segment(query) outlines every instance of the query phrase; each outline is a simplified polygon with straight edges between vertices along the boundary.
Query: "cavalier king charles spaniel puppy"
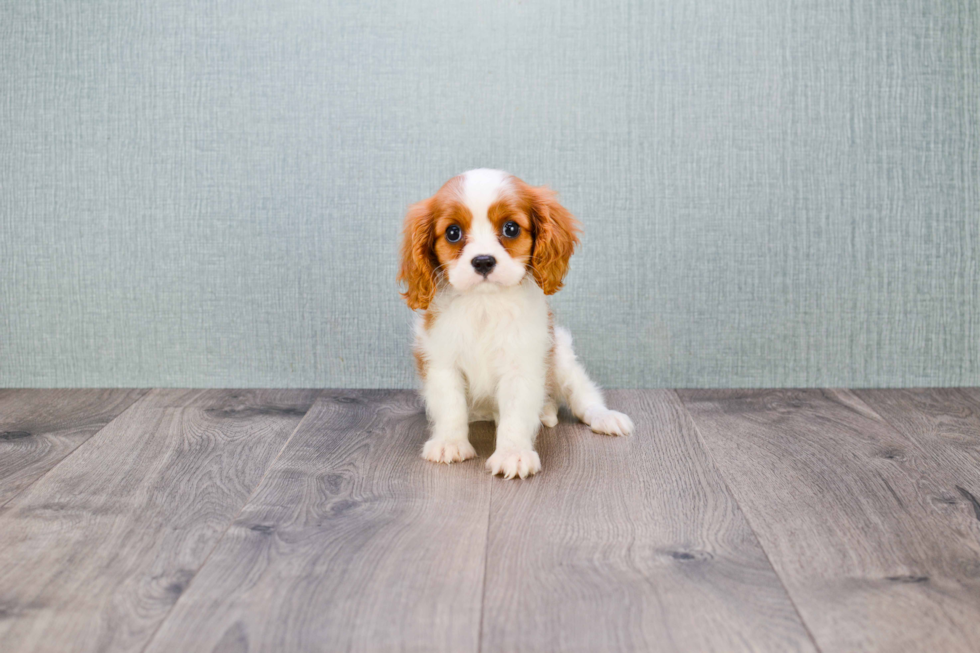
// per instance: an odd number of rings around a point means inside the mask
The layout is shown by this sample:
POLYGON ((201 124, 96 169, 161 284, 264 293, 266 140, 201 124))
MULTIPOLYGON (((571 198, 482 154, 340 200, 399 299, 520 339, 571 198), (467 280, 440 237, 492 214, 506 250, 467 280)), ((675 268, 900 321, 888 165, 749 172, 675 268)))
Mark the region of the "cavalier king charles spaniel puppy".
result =
POLYGON ((422 312, 417 322, 414 351, 432 432, 421 455, 432 462, 453 463, 473 458, 477 454, 468 440, 468 422, 492 420, 496 423, 496 449, 485 465, 493 474, 524 478, 541 470, 541 462, 533 446, 540 425, 555 427, 559 401, 566 403, 576 417, 600 434, 629 435, 634 427, 627 415, 608 409, 600 391, 576 359, 569 331, 554 325, 546 297, 559 291, 578 238, 579 224, 546 187, 534 187, 500 170, 476 169, 450 179, 435 195, 410 207, 405 219, 399 278, 406 286, 403 296, 411 309, 422 312))

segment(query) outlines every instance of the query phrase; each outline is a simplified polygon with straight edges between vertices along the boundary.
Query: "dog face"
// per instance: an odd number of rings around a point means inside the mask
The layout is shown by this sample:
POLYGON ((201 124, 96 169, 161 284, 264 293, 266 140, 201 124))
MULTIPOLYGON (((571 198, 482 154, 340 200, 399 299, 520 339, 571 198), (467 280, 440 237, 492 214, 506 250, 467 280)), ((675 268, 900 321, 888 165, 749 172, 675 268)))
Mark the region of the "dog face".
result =
POLYGON ((399 278, 407 287, 403 295, 411 309, 426 309, 440 286, 446 284, 461 292, 491 292, 519 284, 529 271, 546 295, 551 295, 560 289, 568 267, 568 261, 578 242, 579 224, 569 212, 558 203, 553 192, 544 187, 531 187, 519 179, 502 171, 479 169, 464 173, 448 181, 435 195, 410 207, 405 219, 399 278))

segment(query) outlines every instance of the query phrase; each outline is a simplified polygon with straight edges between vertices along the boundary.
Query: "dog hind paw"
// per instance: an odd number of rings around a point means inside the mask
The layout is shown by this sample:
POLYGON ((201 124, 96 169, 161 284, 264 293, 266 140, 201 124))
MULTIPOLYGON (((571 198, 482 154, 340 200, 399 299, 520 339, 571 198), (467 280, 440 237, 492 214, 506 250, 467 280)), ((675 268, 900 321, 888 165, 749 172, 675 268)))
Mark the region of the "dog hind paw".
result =
POLYGON ((630 435, 634 429, 633 423, 629 417, 621 412, 610 410, 601 406, 598 406, 587 409, 583 417, 583 422, 589 425, 594 432, 607 435, 622 436, 630 435))
POLYGON ((552 428, 558 424, 557 407, 552 404, 544 407, 541 413, 540 418, 542 425, 548 428, 552 428))

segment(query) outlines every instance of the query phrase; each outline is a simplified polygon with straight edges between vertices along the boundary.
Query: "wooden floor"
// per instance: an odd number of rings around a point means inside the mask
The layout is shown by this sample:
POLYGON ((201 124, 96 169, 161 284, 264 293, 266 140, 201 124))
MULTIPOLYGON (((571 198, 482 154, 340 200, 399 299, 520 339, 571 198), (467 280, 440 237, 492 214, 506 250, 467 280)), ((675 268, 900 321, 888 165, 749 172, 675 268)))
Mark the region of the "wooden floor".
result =
POLYGON ((481 459, 446 467, 419 458, 427 426, 418 396, 407 391, 159 390, 0 390, 0 651, 451 651, 980 651, 980 390, 610 391, 610 405, 630 414, 638 427, 634 437, 620 439, 598 436, 568 418, 539 436, 542 474, 522 481, 491 478, 482 467, 494 440, 491 425, 474 425, 471 434, 481 459))

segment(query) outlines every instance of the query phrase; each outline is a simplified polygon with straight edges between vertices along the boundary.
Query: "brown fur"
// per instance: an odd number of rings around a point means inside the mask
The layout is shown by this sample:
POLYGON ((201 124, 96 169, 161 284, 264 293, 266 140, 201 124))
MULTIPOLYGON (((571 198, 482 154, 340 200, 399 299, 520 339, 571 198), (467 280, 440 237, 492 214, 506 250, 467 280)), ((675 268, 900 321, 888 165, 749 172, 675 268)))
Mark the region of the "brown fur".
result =
MULTIPOLYGON (((413 345, 413 353, 419 377, 423 380, 425 379, 427 370, 427 361, 418 341, 413 345)), ((427 308, 423 315, 423 328, 426 332, 432 327, 439 313, 432 308, 427 308)))
POLYGON ((405 218, 398 281, 405 284, 406 288, 402 295, 412 310, 425 310, 434 296, 439 282, 439 267, 461 252, 465 238, 455 245, 444 240, 445 229, 451 224, 453 219, 464 219, 457 209, 464 208, 457 200, 462 179, 457 176, 450 180, 433 196, 409 207, 405 218))
POLYGON ((413 353, 419 378, 425 381, 427 370, 427 362, 421 349, 416 345, 413 349, 413 353))
POLYGON ((488 218, 499 236, 500 243, 507 251, 510 256, 517 261, 525 262, 529 260, 533 247, 533 230, 530 216, 522 202, 511 198, 502 198, 490 206, 488 210, 488 218), (502 236, 504 225, 510 221, 516 222, 521 228, 519 235, 515 238, 507 238, 502 236))
POLYGON ((514 177, 514 183, 530 217, 534 232, 530 268, 536 281, 546 295, 552 295, 562 287, 564 278, 567 272, 569 260, 579 242, 580 224, 556 199, 556 194, 546 187, 533 187, 514 177))
POLYGON ((469 210, 455 199, 445 202, 439 202, 440 209, 434 225, 435 235, 435 244, 434 249, 438 265, 443 266, 458 258, 462 252, 467 239, 472 220, 472 216, 469 210), (446 230, 453 224, 458 225, 462 230, 463 236, 457 243, 450 243, 444 236, 446 230))
POLYGON ((432 245, 434 234, 432 226, 433 218, 431 206, 432 197, 409 207, 404 222, 404 233, 401 251, 401 262, 398 280, 406 285, 406 290, 401 293, 409 307, 415 310, 427 308, 436 291, 436 262, 433 256, 432 245))
MULTIPOLYGON (((525 261, 535 280, 547 296, 561 289, 568 267, 569 259, 579 241, 580 224, 557 200, 554 192, 545 187, 532 187, 516 177, 510 177, 516 194, 502 198, 489 207, 488 216, 499 235, 507 221, 513 220, 521 226, 521 233, 514 239, 500 237, 501 244, 515 260, 525 261)), ((462 178, 458 176, 450 180, 433 196, 410 206, 405 218, 400 267, 398 278, 407 287, 402 295, 412 310, 426 310, 434 297, 441 277, 441 268, 461 255, 472 219, 469 211, 459 200, 462 178), (445 238, 445 231, 452 223, 462 227, 464 237, 457 243, 449 243, 445 238)))

